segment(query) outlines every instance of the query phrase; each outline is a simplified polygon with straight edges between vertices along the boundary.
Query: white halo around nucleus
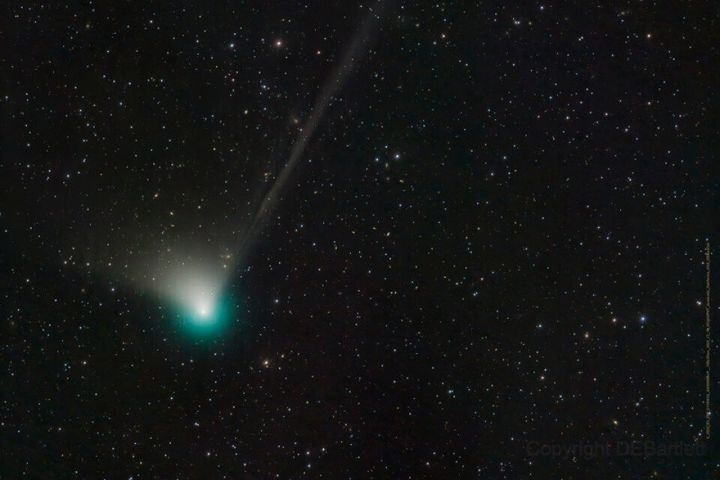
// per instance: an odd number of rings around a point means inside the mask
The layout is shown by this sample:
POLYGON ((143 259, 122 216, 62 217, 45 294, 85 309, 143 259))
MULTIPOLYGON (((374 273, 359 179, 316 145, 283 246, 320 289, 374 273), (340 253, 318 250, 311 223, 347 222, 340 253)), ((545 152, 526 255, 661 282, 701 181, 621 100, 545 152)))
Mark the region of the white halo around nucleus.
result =
POLYGON ((183 262, 174 266, 168 267, 160 274, 155 277, 155 285, 157 293, 162 297, 189 314, 193 321, 200 324, 212 322, 220 301, 226 278, 224 272, 212 268, 206 265, 192 264, 183 262))

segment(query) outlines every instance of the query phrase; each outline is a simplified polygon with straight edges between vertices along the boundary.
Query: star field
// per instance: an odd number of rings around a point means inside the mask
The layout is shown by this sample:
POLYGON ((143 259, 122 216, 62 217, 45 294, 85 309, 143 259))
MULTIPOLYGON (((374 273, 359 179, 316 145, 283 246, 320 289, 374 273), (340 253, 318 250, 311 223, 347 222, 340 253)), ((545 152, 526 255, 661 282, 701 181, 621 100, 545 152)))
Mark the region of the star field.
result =
POLYGON ((716 443, 720 426, 707 411, 720 398, 717 343, 718 139, 719 17, 712 2, 409 2, 398 0, 364 4, 341 2, 10 2, 0 23, 0 313, 0 478, 197 479, 705 479, 720 475, 716 443), (640 454, 622 450, 634 442, 655 446, 640 454), (660 455, 658 448, 680 443, 686 449, 660 455), (591 445, 595 453, 571 449, 591 445))

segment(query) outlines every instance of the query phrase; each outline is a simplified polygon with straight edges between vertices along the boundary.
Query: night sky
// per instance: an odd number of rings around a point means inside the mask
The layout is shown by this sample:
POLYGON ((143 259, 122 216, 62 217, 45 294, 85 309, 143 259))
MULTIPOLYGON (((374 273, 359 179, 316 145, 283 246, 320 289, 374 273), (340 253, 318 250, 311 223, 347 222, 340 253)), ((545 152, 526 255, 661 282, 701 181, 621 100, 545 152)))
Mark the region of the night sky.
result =
POLYGON ((720 399, 717 275, 720 126, 720 12, 715 2, 468 2, 221 2, 8 2, 0 24, 0 478, 59 479, 691 479, 720 478, 717 450, 720 422, 707 422, 708 381, 712 406, 720 399), (635 442, 685 445, 684 452, 628 454, 617 447, 635 442), (565 454, 572 445, 612 445, 606 454, 565 454), (711 369, 705 362, 710 314, 711 369))

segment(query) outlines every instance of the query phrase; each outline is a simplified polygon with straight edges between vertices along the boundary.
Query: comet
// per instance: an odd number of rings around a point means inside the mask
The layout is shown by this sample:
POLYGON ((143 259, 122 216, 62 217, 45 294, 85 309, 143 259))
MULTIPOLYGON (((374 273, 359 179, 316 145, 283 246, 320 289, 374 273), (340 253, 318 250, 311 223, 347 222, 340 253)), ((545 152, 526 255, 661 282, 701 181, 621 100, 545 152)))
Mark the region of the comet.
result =
MULTIPOLYGON (((231 269, 226 265, 220 267, 207 258, 199 258, 194 255, 182 256, 175 252, 170 259, 160 262, 150 280, 157 294, 169 302, 182 330, 195 339, 211 338, 223 331, 235 307, 227 290, 227 283, 231 269)), ((274 182, 264 196, 240 239, 234 261, 234 266, 241 264, 265 226, 269 215, 274 211, 293 172, 299 165, 306 149, 329 107, 367 50, 367 46, 379 21, 381 1, 365 16, 352 40, 320 89, 310 114, 302 126, 298 137, 293 144, 287 160, 274 182)))

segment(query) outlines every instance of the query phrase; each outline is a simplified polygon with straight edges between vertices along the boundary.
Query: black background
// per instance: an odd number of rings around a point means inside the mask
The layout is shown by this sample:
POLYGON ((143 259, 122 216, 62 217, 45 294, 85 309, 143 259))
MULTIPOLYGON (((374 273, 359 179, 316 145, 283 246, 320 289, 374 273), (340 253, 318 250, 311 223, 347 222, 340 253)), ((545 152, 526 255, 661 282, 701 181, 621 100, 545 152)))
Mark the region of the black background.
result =
POLYGON ((705 244, 717 242, 718 10, 714 2, 554 2, 388 2, 362 59, 324 116, 268 225, 243 263, 233 266, 229 287, 237 301, 232 327, 219 338, 197 344, 181 339, 164 306, 135 282, 149 260, 182 241, 207 252, 234 251, 261 198, 281 170, 323 84, 355 34, 369 6, 330 2, 75 2, 48 4, 11 2, 1 19, 1 268, 0 471, 2 478, 669 478, 712 478, 719 466, 713 456, 554 458, 529 455, 528 442, 563 445, 639 441, 698 444, 705 428, 705 244))

